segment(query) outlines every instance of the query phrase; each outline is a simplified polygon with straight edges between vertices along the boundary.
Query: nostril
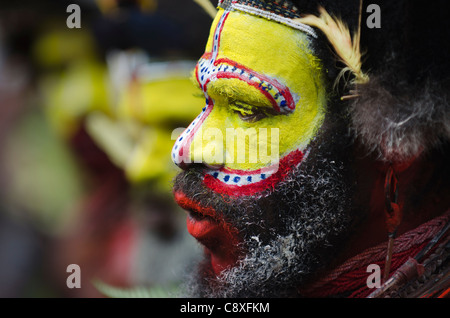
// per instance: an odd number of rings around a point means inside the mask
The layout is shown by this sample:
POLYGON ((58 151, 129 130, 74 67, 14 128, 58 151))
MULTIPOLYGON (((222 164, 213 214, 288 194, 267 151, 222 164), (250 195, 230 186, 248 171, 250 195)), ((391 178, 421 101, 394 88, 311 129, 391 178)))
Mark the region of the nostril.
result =
POLYGON ((203 163, 203 165, 212 170, 218 170, 224 167, 224 165, 222 164, 211 164, 203 163))
POLYGON ((222 164, 208 164, 203 162, 201 163, 192 163, 187 167, 186 168, 199 169, 203 169, 218 170, 225 166, 222 164))

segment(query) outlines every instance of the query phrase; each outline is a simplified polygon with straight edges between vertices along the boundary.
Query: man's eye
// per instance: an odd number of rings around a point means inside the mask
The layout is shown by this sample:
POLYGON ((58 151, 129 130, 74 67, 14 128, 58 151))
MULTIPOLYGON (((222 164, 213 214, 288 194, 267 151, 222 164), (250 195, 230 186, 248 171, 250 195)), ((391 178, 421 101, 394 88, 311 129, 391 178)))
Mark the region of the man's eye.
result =
POLYGON ((266 117, 267 117, 266 114, 261 111, 254 111, 251 113, 243 113, 239 111, 236 111, 236 112, 241 120, 251 123, 256 122, 266 117))
POLYGON ((231 106, 231 109, 238 115, 240 119, 246 122, 252 123, 260 120, 266 117, 267 117, 266 113, 259 109, 252 107, 250 107, 246 105, 235 104, 231 106))

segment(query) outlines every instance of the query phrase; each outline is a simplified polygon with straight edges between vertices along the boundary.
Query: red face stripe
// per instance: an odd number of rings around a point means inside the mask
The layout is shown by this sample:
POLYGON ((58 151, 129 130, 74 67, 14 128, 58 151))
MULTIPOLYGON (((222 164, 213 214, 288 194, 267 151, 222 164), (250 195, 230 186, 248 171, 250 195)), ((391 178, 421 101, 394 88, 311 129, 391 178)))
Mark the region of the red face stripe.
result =
POLYGON ((201 60, 196 68, 196 78, 206 95, 206 90, 209 83, 217 79, 227 79, 234 78, 243 81, 259 90, 271 103, 273 108, 278 112, 289 113, 295 111, 296 103, 288 87, 280 83, 275 79, 259 73, 239 63, 233 61, 227 58, 221 58, 214 62, 213 67, 210 66, 210 61, 205 59, 201 60), (207 65, 202 67, 201 65, 207 65))
POLYGON ((270 93, 262 89, 261 88, 258 83, 250 81, 246 78, 245 77, 238 74, 229 73, 223 72, 218 72, 216 76, 216 78, 221 79, 219 78, 225 79, 229 79, 234 78, 239 79, 256 88, 264 94, 266 98, 270 101, 274 109, 278 112, 280 112, 280 109, 277 103, 270 93))
POLYGON ((212 58, 214 59, 217 57, 218 53, 219 46, 223 29, 225 24, 226 19, 227 19, 230 12, 226 12, 223 16, 219 21, 218 24, 219 28, 218 31, 216 28, 216 31, 214 35, 213 45, 212 54, 212 58))
MULTIPOLYGON (((258 193, 268 189, 273 189, 281 181, 285 178, 292 169, 300 164, 304 158, 304 154, 299 150, 297 150, 292 152, 280 160, 278 170, 268 178, 251 184, 238 186, 226 184, 209 174, 205 174, 204 181, 205 185, 216 192, 226 194, 232 196, 246 196, 258 193)), ((256 174, 262 171, 258 170, 249 172, 241 170, 224 169, 221 171, 237 174, 256 174)))
MULTIPOLYGON (((288 87, 280 83, 275 79, 262 74, 255 71, 246 66, 236 62, 227 58, 219 58, 214 64, 217 66, 221 64, 226 64, 236 68, 240 70, 243 70, 248 73, 262 81, 268 83, 277 89, 281 95, 285 98, 287 106, 290 110, 295 110, 295 102, 291 93, 288 87)), ((271 96, 271 100, 275 100, 273 96, 271 96)), ((248 79, 245 79, 246 82, 249 82, 248 79)), ((268 91, 263 91, 266 92, 268 91)))
POLYGON ((213 66, 214 60, 217 57, 220 39, 220 35, 222 31, 229 12, 221 16, 215 31, 213 45, 213 51, 203 56, 211 58, 208 60, 204 60, 205 62, 204 66, 197 65, 195 69, 196 78, 205 94, 207 100, 207 104, 204 108, 202 112, 178 138, 172 150, 172 159, 175 164, 182 168, 186 166, 186 164, 190 162, 190 153, 189 149, 193 139, 200 126, 201 126, 212 110, 214 104, 211 98, 208 97, 206 93, 206 85, 204 84, 207 79, 206 76, 210 73, 213 66))
MULTIPOLYGON (((212 111, 213 105, 210 101, 209 103, 205 110, 201 115, 202 116, 192 123, 192 127, 189 133, 187 134, 186 135, 185 140, 182 147, 180 147, 179 154, 179 156, 183 158, 183 149, 186 148, 186 155, 190 153, 188 147, 190 147, 192 140, 199 128, 203 123, 206 118, 210 113, 212 111)), ((184 158, 184 160, 188 160, 188 158, 184 158)))

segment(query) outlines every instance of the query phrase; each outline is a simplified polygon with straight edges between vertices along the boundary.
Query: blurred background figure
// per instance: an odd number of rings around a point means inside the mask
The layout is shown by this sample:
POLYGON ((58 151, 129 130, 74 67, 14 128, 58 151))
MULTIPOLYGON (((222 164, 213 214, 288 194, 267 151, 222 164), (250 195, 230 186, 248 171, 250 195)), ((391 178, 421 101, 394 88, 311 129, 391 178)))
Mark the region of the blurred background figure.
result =
POLYGON ((171 181, 177 170, 170 160, 170 150, 177 135, 198 114, 203 102, 190 81, 191 72, 204 47, 212 19, 192 1, 163 0, 139 0, 53 1, 24 1, 0 5, 0 286, 0 297, 89 297, 137 295, 133 291, 146 291, 140 295, 173 296, 187 265, 199 256, 199 247, 185 231, 185 214, 172 202, 171 181), (66 21, 70 13, 65 11, 70 3, 78 3, 81 13, 81 28, 67 28, 66 21), (66 284, 69 264, 78 264, 81 270, 81 288, 69 289, 66 284))

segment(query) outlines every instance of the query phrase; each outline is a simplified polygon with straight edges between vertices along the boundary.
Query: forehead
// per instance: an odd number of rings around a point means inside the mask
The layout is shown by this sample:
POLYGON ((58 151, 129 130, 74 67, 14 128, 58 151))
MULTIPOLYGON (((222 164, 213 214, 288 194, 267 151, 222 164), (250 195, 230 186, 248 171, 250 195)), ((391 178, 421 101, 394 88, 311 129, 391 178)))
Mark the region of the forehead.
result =
MULTIPOLYGON (((313 69, 317 67, 317 60, 310 48, 310 41, 307 35, 302 32, 281 24, 248 14, 232 11, 228 15, 222 26, 220 33, 220 39, 218 47, 218 58, 224 57, 242 64, 258 72, 283 79, 287 82, 298 80, 299 73, 309 76, 314 76, 313 69)), ((217 25, 225 11, 220 10, 212 25, 209 39, 206 48, 206 52, 211 52, 214 41, 214 37, 217 25)))

